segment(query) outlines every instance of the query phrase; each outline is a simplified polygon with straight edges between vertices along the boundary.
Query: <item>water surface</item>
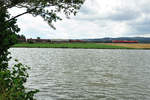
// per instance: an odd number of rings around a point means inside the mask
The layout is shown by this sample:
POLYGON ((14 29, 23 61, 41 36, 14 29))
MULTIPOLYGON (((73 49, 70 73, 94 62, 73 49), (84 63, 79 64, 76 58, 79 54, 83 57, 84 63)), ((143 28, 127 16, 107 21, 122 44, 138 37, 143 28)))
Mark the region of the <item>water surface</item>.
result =
POLYGON ((110 50, 104 49, 62 49, 40 48, 11 48, 10 50, 12 54, 13 58, 17 58, 23 63, 30 66, 31 70, 29 71, 30 77, 25 85, 29 88, 35 88, 41 91, 35 96, 39 100, 150 100, 150 50, 114 50, 108 49, 110 50))

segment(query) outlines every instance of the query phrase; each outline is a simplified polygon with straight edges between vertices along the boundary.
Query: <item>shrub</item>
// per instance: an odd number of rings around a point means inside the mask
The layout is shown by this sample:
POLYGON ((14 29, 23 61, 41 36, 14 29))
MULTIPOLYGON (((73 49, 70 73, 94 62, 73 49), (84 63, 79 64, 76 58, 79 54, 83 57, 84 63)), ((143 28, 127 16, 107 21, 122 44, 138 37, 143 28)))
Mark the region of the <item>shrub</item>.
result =
POLYGON ((3 70, 5 71, 0 71, 0 87, 1 85, 0 90, 0 100, 36 100, 33 98, 34 94, 38 92, 38 90, 30 91, 27 92, 27 90, 24 86, 24 84, 27 80, 27 79, 29 76, 27 72, 27 69, 29 69, 29 67, 22 64, 18 62, 18 63, 14 65, 11 69, 3 70))

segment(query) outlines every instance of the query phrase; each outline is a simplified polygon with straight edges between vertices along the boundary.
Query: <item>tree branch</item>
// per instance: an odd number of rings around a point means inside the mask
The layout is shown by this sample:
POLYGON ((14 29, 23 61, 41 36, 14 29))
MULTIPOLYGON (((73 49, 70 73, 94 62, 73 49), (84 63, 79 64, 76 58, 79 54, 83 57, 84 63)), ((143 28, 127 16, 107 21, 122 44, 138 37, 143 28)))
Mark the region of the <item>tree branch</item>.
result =
POLYGON ((33 8, 35 9, 32 9, 23 13, 20 14, 6 21, 6 22, 10 22, 10 21, 15 19, 21 16, 31 12, 35 10, 37 8, 33 8))

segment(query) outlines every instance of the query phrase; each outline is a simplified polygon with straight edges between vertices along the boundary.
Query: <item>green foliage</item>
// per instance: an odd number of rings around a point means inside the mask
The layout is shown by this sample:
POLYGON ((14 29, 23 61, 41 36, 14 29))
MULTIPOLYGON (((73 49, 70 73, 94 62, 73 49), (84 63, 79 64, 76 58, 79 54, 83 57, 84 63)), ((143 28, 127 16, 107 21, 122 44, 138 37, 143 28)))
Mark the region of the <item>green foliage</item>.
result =
POLYGON ((23 35, 21 35, 17 34, 17 43, 22 43, 26 42, 26 37, 23 35))
POLYGON ((39 40, 42 38, 38 37, 36 38, 39 40))
POLYGON ((25 39, 27 38, 23 35, 21 35, 17 34, 17 39, 25 39))
POLYGON ((10 19, 10 16, 7 11, 6 9, 0 9, 0 70, 3 70, 7 68, 8 66, 8 62, 10 58, 9 58, 6 56, 10 53, 6 50, 8 50, 10 46, 11 46, 17 42, 16 33, 19 32, 20 29, 19 29, 17 25, 15 25, 16 21, 15 19, 14 19, 9 22, 5 22, 5 19, 6 21, 9 17, 10 19))
POLYGON ((26 10, 27 11, 23 13, 12 18, 7 21, 9 21, 17 17, 21 16, 25 14, 32 14, 34 16, 40 16, 46 21, 47 21, 50 26, 55 29, 55 28, 52 24, 52 22, 56 22, 58 20, 62 20, 58 14, 59 13, 64 13, 67 17, 68 18, 70 14, 72 14, 76 15, 77 11, 79 10, 81 6, 84 2, 86 0, 1 0, 0 3, 1 7, 0 5, 0 10, 2 8, 9 9, 15 7, 21 8, 25 8, 26 10))
POLYGON ((38 92, 38 90, 31 91, 27 92, 27 90, 24 86, 24 84, 27 80, 28 75, 27 70, 28 69, 30 68, 20 63, 17 64, 16 64, 11 68, 13 69, 9 69, 2 71, 0 71, 0 100, 34 100, 33 98, 34 94, 38 92))
POLYGON ((8 22, 5 21, 10 18, 10 16, 7 11, 6 9, 0 9, 0 100, 34 100, 34 97, 33 99, 34 94, 38 92, 38 90, 31 91, 27 91, 27 90, 24 86, 24 84, 27 80, 28 75, 27 71, 28 67, 23 65, 20 63, 19 63, 15 65, 11 68, 8 68, 8 61, 12 58, 8 56, 11 53, 7 51, 9 50, 8 49, 17 42, 17 37, 16 33, 20 30, 16 24, 16 19, 14 19, 8 22))

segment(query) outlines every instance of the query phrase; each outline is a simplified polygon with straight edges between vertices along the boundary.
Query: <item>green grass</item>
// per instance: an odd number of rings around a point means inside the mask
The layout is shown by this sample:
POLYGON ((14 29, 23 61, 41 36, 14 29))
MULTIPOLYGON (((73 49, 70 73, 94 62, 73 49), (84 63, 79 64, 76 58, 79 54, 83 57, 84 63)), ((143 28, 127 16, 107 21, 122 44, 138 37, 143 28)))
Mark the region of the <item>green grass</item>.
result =
POLYGON ((21 47, 30 48, 77 48, 92 49, 130 49, 132 48, 118 46, 114 46, 102 44, 92 43, 55 43, 51 44, 47 43, 35 43, 31 44, 27 43, 19 43, 21 44, 17 44, 12 47, 14 47, 23 48, 21 47))

